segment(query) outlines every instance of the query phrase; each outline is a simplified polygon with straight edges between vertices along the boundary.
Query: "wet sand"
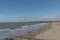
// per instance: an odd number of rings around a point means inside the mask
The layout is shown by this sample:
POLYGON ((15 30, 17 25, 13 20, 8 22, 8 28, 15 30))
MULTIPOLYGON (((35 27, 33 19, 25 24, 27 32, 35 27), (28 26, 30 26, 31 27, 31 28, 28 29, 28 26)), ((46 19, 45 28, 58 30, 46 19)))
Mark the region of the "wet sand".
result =
POLYGON ((40 29, 33 31, 35 32, 28 33, 22 36, 25 38, 34 38, 35 36, 48 30, 51 29, 51 23, 47 23, 49 24, 43 25, 45 26, 40 28, 40 29), (48 28, 48 26, 49 26, 49 27, 48 28))
POLYGON ((28 40, 31 39, 32 40, 36 40, 34 39, 39 40, 41 40, 34 37, 38 35, 39 35, 44 32, 51 29, 51 23, 47 23, 49 24, 43 25, 45 26, 39 29, 34 31, 35 32, 28 33, 22 36, 16 37, 15 39, 18 40, 16 38, 20 38, 22 40, 26 40, 24 39, 28 40), (48 28, 48 26, 49 26, 49 27, 48 28))

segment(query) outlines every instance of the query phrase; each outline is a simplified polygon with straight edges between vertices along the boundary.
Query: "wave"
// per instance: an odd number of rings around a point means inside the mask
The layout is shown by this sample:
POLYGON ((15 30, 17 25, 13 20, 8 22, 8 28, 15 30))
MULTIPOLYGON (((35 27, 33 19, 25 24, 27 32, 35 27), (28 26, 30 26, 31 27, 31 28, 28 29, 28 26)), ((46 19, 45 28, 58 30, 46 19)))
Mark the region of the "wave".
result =
POLYGON ((35 28, 32 26, 43 25, 47 23, 42 23, 44 24, 37 24, 25 26, 20 26, 23 28, 15 28, 17 29, 12 28, 2 29, 0 29, 0 33, 2 31, 13 31, 17 30, 24 29, 32 27, 35 28))
POLYGON ((11 29, 8 28, 6 29, 0 29, 0 31, 7 31, 11 29))

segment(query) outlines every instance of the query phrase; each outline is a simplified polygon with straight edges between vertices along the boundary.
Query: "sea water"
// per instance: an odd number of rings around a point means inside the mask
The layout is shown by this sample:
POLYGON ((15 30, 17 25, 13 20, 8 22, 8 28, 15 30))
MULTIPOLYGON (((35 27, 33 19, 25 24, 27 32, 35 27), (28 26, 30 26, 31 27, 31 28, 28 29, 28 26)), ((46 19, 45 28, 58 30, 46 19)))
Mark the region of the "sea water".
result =
POLYGON ((4 29, 0 29, 0 40, 4 40, 4 38, 14 37, 14 36, 26 34, 26 33, 31 32, 37 30, 47 24, 45 23, 41 23, 43 24, 38 24, 25 26, 21 26, 21 28, 19 28, 15 29, 17 28, 13 29, 15 28, 11 29, 10 28, 4 29))

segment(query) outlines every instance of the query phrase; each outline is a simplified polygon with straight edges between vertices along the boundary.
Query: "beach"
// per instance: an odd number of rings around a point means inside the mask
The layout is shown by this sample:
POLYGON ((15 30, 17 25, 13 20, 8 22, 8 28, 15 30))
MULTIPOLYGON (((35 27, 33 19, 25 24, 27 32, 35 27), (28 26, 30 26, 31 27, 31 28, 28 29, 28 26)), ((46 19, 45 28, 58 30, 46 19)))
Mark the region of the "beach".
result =
POLYGON ((60 40, 60 22, 54 22, 52 23, 51 23, 44 25, 45 26, 41 28, 32 32, 25 34, 21 36, 17 36, 12 39, 15 40, 60 40))
POLYGON ((18 40, 18 39, 21 40, 19 39, 24 40, 26 39, 27 40, 31 39, 29 40, 36 40, 34 39, 38 40, 34 37, 40 34, 40 33, 44 33, 43 32, 51 29, 51 23, 48 23, 39 29, 32 32, 26 34, 22 36, 18 36, 13 39, 18 40), (49 26, 49 27, 48 28, 48 26, 49 26))
POLYGON ((36 39, 53 39, 60 40, 60 22, 55 22, 57 23, 52 23, 51 25, 51 29, 39 34, 34 37, 36 39))
POLYGON ((23 36, 24 38, 21 39, 24 40, 30 40, 28 39, 35 40, 39 40, 37 39, 42 40, 60 40, 60 22, 54 22, 56 23, 52 23, 48 25, 46 25, 41 29, 35 31, 31 33, 29 33, 23 36))

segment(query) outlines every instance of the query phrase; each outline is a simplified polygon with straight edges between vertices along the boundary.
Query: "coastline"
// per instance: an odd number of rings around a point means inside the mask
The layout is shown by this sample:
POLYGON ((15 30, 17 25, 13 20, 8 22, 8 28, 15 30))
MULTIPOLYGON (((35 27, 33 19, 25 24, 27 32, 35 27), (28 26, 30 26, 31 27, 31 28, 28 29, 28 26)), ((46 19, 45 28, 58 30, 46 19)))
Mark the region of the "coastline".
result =
POLYGON ((39 29, 34 31, 35 32, 28 33, 22 36, 17 36, 13 39, 15 40, 19 39, 18 40, 22 39, 20 40, 24 40, 27 39, 25 40, 31 39, 35 39, 35 36, 48 30, 51 29, 51 23, 44 25, 43 27, 39 29))
POLYGON ((44 39, 55 40, 60 40, 60 22, 54 22, 56 23, 52 23, 51 28, 51 29, 43 33, 39 34, 35 36, 35 39, 44 39))

